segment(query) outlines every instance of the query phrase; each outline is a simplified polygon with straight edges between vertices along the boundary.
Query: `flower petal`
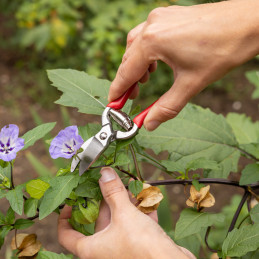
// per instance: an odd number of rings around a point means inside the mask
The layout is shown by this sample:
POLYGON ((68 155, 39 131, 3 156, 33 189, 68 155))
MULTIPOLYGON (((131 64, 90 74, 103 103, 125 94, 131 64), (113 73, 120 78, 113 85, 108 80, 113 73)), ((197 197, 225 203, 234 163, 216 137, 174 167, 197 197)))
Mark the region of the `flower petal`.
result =
POLYGON ((15 151, 11 151, 11 152, 7 154, 3 153, 0 153, 0 159, 6 162, 8 162, 16 158, 16 153, 15 151))
POLYGON ((18 138, 15 143, 14 146, 15 144, 15 152, 17 152, 23 148, 24 146, 24 139, 20 138, 18 138))
POLYGON ((10 124, 5 126, 1 129, 0 136, 0 141, 3 138, 9 138, 13 140, 16 140, 18 138, 19 132, 19 127, 17 125, 13 124, 10 124))
POLYGON ((215 199, 213 195, 209 193, 208 193, 204 199, 200 202, 199 206, 202 207, 210 207, 214 206, 215 202, 215 199))

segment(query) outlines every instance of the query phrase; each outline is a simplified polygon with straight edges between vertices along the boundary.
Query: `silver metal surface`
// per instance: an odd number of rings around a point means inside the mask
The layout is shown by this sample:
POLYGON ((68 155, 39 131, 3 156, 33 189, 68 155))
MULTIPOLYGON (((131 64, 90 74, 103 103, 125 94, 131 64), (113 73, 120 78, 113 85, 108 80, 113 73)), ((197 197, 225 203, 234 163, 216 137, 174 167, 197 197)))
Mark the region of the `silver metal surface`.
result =
POLYGON ((77 166, 80 161, 79 170, 80 177, 84 172, 90 168, 90 167, 100 156, 108 147, 110 143, 117 139, 127 139, 132 137, 136 135, 138 131, 137 125, 131 122, 133 124, 129 127, 129 122, 126 121, 131 119, 126 114, 118 113, 113 108, 107 107, 104 111, 102 115, 102 129, 94 136, 86 141, 81 147, 84 150, 76 156, 73 160, 71 164, 71 172, 73 172, 77 166), (112 114, 116 114, 118 121, 116 119, 116 122, 126 129, 129 129, 129 131, 113 131, 110 116, 112 114))
POLYGON ((137 134, 139 129, 137 125, 136 126, 135 122, 131 130, 126 132, 118 131, 116 131, 115 139, 128 139, 136 135, 137 134))
POLYGON ((130 118, 126 113, 119 110, 117 110, 111 109, 110 112, 111 115, 114 120, 122 127, 126 130, 128 131, 133 127, 133 123, 130 118))

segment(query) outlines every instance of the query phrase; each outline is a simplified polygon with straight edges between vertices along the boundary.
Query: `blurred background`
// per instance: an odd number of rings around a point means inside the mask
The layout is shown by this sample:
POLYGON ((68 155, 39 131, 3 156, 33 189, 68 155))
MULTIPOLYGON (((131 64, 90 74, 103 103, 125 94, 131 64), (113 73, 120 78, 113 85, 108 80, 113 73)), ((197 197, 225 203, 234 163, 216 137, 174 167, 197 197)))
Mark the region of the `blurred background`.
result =
MULTIPOLYGON (((191 5, 218 1, 186 0, 86 0, 34 0, 29 1, 9 0, 0 0, 0 92, 1 96, 0 109, 0 128, 7 124, 13 123, 19 126, 21 135, 41 122, 57 121, 58 125, 54 129, 54 134, 66 126, 73 124, 83 125, 89 122, 99 121, 99 117, 86 115, 78 113, 76 109, 61 107, 53 103, 59 98, 60 93, 55 88, 51 86, 46 74, 46 69, 65 68, 70 68, 84 71, 95 76, 112 80, 120 63, 125 50, 127 34, 134 27, 145 20, 149 12, 156 7, 172 5, 191 5)), ((255 58, 242 66, 236 69, 219 81, 210 86, 191 101, 204 107, 209 107, 215 112, 225 115, 229 112, 247 113, 254 121, 259 119, 258 107, 259 103, 259 85, 256 73, 259 69, 259 59, 255 58)), ((15 173, 15 180, 17 184, 27 181, 38 176, 39 172, 50 171, 54 174, 59 165, 58 161, 53 164, 48 154, 46 146, 42 142, 24 154, 20 154, 16 162, 15 173)), ((163 94, 173 83, 173 74, 167 66, 159 62, 158 69, 144 86, 145 91, 141 91, 136 103, 146 106, 163 94)), ((56 216, 52 215, 34 226, 31 231, 36 233, 46 249, 57 252, 62 251, 56 239, 56 216)), ((178 217, 177 212, 185 207, 186 198, 182 187, 174 186, 167 190, 170 202, 170 209, 172 213, 172 225, 178 217)), ((214 190, 223 198, 216 206, 216 211, 228 204, 231 199, 224 199, 226 192, 214 190)), ((0 257, 4 257, 8 249, 5 245, 0 252, 0 257)), ((153 169, 147 166, 143 170, 148 175, 153 169)), ((230 196, 237 191, 230 188, 226 195, 230 196)), ((7 207, 1 200, 1 210, 7 207)), ((7 239, 10 240, 12 233, 7 239)))

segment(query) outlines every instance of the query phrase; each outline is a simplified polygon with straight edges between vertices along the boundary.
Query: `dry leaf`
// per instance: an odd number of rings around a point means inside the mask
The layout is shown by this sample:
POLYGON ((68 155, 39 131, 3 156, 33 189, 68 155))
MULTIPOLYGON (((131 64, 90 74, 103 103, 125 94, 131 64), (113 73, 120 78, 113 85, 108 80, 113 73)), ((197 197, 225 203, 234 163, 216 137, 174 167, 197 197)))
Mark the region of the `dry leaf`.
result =
POLYGON ((19 234, 15 236, 17 237, 15 238, 14 236, 11 242, 11 249, 14 250, 18 249, 19 250, 18 255, 19 258, 32 258, 35 256, 36 259, 36 255, 39 251, 42 245, 41 244, 37 239, 37 236, 34 234, 19 234))
POLYGON ((192 185, 190 189, 190 196, 188 200, 186 202, 187 206, 194 207, 195 207, 196 204, 198 210, 204 207, 212 207, 215 203, 215 199, 213 195, 209 192, 210 188, 210 186, 209 185, 201 188, 200 191, 197 191, 193 185, 192 185))
POLYGON ((163 195, 158 187, 152 186, 148 184, 143 184, 143 190, 137 195, 136 199, 140 202, 138 206, 136 207, 142 212, 147 214, 152 212, 153 211, 157 210, 161 200, 163 199, 163 195))

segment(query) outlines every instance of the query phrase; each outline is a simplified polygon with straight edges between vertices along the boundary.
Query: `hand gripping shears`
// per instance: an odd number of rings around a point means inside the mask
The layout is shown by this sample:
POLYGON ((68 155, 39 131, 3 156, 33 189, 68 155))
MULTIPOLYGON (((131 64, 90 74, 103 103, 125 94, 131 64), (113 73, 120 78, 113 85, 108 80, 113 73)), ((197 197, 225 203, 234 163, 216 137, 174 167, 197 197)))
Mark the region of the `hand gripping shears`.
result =
POLYGON ((72 161, 71 168, 71 172, 73 172, 79 164, 79 174, 80 176, 89 169, 91 165, 95 162, 108 147, 113 141, 120 140, 128 139, 136 135, 138 131, 142 126, 145 118, 154 103, 147 108, 139 114, 131 121, 130 117, 124 112, 120 111, 123 107, 126 102, 133 91, 136 85, 134 84, 119 98, 109 103, 102 114, 102 127, 100 131, 94 136, 87 140, 80 148, 84 150, 75 156, 72 161), (111 118, 126 130, 127 131, 115 131, 112 127, 111 118))

